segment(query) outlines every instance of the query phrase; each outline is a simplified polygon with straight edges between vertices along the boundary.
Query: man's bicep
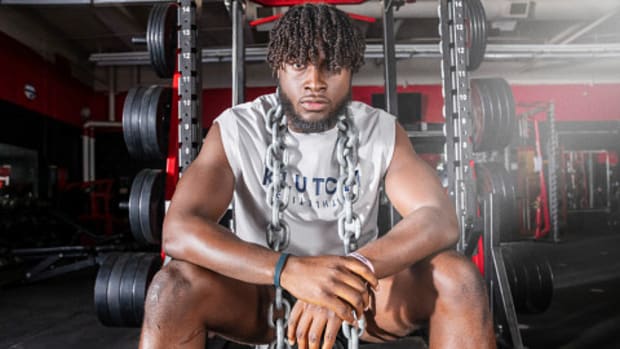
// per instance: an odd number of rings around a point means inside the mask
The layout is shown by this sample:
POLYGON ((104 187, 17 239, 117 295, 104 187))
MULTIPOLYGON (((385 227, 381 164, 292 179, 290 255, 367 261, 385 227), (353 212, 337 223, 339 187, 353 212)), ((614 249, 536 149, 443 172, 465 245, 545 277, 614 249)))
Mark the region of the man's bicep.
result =
POLYGON ((447 196, 444 191, 434 170, 422 159, 416 154, 404 129, 397 123, 396 128, 395 146, 392 159, 386 173, 385 180, 385 185, 386 193, 391 202, 399 213, 404 216, 423 206, 439 207, 446 208, 451 207, 447 196))
POLYGON ((179 182, 175 191, 168 214, 190 215, 197 215, 217 222, 225 212, 232 198, 234 183, 234 175, 225 153, 221 137, 219 124, 214 123, 206 137, 199 155, 185 172, 179 182))

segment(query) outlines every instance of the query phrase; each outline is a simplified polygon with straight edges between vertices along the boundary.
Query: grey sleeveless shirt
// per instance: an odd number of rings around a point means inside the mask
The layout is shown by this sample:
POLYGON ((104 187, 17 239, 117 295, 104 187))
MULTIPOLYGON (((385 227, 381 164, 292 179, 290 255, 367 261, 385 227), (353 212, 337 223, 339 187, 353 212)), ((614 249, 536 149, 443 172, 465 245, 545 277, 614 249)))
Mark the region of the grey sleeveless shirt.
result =
MULTIPOLYGON (((306 134, 290 131, 284 136, 288 152, 288 164, 285 177, 290 188, 289 203, 283 218, 289 225, 291 234, 289 247, 284 251, 297 255, 341 255, 345 252, 337 231, 337 220, 343 206, 337 200, 336 188, 339 169, 336 153, 337 128, 325 132, 306 134)), ((266 229, 271 212, 266 200, 266 190, 273 177, 265 165, 265 153, 271 138, 265 127, 267 113, 277 101, 275 94, 261 96, 253 101, 236 106, 225 111, 215 120, 220 126, 223 147, 234 176, 235 232, 242 240, 266 246, 266 229)), ((395 138, 395 118, 390 114, 362 103, 353 101, 349 106, 349 114, 359 132, 359 164, 356 172, 360 188, 360 198, 352 207, 362 220, 362 234, 358 244, 359 248, 378 237, 377 218, 379 202, 379 188, 393 154, 395 138)))

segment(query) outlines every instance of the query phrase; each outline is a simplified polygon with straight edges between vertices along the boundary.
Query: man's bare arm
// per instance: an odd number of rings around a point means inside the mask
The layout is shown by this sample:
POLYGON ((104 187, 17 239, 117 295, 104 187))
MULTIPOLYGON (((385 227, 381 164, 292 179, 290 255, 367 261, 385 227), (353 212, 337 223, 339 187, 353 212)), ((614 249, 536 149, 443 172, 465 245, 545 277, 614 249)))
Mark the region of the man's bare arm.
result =
POLYGON ((232 198, 234 182, 234 176, 225 154, 221 140, 219 124, 214 124, 206 138, 201 152, 184 174, 178 184, 164 221, 163 234, 163 248, 166 254, 174 258, 187 261, 221 273, 230 277, 255 284, 270 284, 273 279, 273 267, 277 261, 279 254, 260 246, 244 242, 224 227, 217 223, 225 212, 232 198))
POLYGON ((393 205, 403 218, 386 235, 366 245, 358 251, 373 262, 377 277, 381 278, 392 275, 428 256, 454 245, 458 239, 458 227, 454 207, 442 188, 434 171, 421 159, 416 155, 405 131, 401 126, 397 123, 395 147, 392 159, 386 174, 385 183, 386 192, 393 205))
MULTIPOLYGON (((244 241, 217 223, 225 211, 232 197, 234 182, 234 177, 223 148, 218 124, 215 124, 207 135, 200 154, 185 173, 179 182, 164 222, 163 239, 163 247, 166 254, 176 259, 183 260, 244 282, 264 285, 273 284, 275 266, 280 254, 262 246, 244 241)), ((282 272, 281 285, 296 297, 332 310, 342 318, 353 321, 351 310, 355 309, 361 312, 368 303, 368 295, 366 291, 365 281, 376 287, 377 279, 362 263, 354 259, 332 256, 318 257, 291 257, 282 272)))

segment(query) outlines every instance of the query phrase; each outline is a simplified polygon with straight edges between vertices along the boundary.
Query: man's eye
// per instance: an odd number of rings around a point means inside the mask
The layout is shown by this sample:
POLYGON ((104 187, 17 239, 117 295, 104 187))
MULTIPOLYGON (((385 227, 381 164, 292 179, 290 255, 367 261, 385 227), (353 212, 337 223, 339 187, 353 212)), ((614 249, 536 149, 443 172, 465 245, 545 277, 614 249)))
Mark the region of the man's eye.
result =
POLYGON ((299 63, 293 63, 292 66, 294 69, 299 70, 303 69, 305 68, 305 64, 299 63))

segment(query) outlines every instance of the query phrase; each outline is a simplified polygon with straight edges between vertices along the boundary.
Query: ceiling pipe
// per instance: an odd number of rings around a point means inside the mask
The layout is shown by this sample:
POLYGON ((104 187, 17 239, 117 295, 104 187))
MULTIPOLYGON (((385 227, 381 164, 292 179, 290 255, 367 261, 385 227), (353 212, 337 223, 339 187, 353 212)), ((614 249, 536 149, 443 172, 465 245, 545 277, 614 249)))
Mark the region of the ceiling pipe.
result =
MULTIPOLYGON (((620 7, 620 3, 616 0, 599 0, 595 1, 573 0, 541 0, 537 1, 523 0, 482 0, 488 20, 518 19, 523 20, 531 19, 542 20, 593 20, 599 18, 620 7), (514 11, 520 5, 521 10, 514 11), (525 13, 520 12, 525 9, 525 13)), ((394 8, 394 19, 409 18, 437 18, 438 0, 419 0, 414 2, 408 2, 398 8, 394 8)), ((382 18, 382 1, 371 0, 360 4, 350 5, 337 5, 338 8, 346 12, 377 18, 382 18)), ((248 20, 254 20, 258 18, 257 11, 261 6, 252 2, 248 2, 247 7, 248 20)), ((286 11, 287 7, 273 9, 273 13, 282 13, 286 11)))
MULTIPOLYGON (((495 60, 519 60, 527 58, 553 58, 557 59, 590 58, 620 58, 620 44, 608 44, 596 45, 590 44, 552 45, 548 44, 526 45, 488 44, 484 59, 495 60)), ((148 52, 126 52, 122 53, 100 53, 91 55, 90 60, 100 66, 134 66, 150 64, 148 52)), ((433 58, 441 58, 438 44, 396 44, 395 49, 396 59, 433 58)), ((202 49, 202 63, 208 63, 231 62, 232 51, 229 47, 219 49, 202 49)), ((245 61, 250 62, 264 62, 266 58, 267 47, 250 47, 245 50, 245 61)), ((374 44, 366 45, 365 58, 370 59, 383 59, 382 45, 374 44)))

